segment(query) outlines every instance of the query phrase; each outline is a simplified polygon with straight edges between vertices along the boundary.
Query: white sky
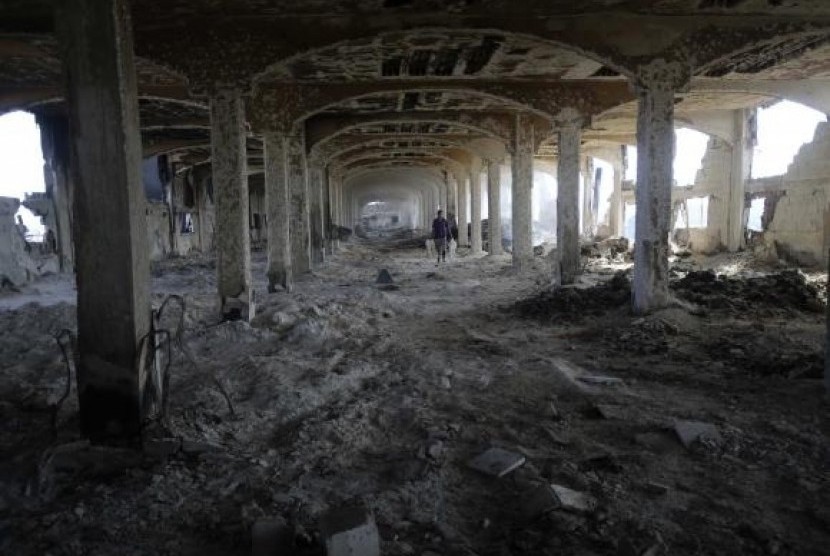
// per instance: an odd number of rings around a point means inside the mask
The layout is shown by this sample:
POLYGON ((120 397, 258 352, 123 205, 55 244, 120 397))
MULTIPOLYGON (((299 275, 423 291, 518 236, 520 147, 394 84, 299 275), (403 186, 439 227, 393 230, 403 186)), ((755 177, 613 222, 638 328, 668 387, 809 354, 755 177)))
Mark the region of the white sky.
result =
MULTIPOLYGON (((785 174, 801 146, 812 141, 818 123, 828 120, 825 114, 800 104, 789 101, 782 101, 770 107, 758 110, 758 143, 753 152, 752 177, 759 178, 785 174)), ((677 148, 674 169, 676 183, 681 186, 693 184, 708 142, 708 135, 689 129, 681 128, 676 130, 677 148)), ((636 180, 636 146, 627 146, 629 162, 625 180, 636 180)))
MULTIPOLYGON (((45 192, 43 173, 43 159, 40 142, 40 132, 33 115, 25 112, 13 112, 0 117, 0 196, 13 197, 22 200, 27 192, 45 192)), ((43 230, 40 219, 23 207, 18 213, 23 217, 25 225, 29 228, 29 233, 35 236, 42 236, 43 230)))
POLYGON ((758 144, 754 151, 752 173, 753 178, 767 177, 785 174, 793 159, 802 145, 812 141, 818 123, 826 120, 826 115, 810 108, 790 101, 782 101, 769 108, 758 110, 758 144))

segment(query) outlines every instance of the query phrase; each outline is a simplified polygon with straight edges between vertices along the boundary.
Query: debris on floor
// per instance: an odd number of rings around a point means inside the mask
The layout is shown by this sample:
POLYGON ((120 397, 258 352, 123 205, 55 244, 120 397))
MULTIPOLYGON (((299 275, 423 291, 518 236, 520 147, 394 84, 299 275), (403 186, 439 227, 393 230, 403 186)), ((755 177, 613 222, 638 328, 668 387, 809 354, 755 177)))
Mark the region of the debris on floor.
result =
POLYGON ((491 448, 477 456, 468 463, 471 468, 486 474, 492 475, 501 478, 514 471, 525 463, 526 459, 522 455, 499 448, 491 448))

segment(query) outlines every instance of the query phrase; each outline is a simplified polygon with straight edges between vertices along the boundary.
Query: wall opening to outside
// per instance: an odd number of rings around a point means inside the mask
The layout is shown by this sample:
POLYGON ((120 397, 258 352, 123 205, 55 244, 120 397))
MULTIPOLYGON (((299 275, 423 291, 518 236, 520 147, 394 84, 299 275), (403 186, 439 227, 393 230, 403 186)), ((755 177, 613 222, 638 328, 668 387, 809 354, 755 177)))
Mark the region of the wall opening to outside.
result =
MULTIPOLYGON (((40 131, 32 114, 20 110, 0 116, 0 196, 12 197, 23 201, 27 193, 45 193, 43 169, 44 163, 40 140, 40 131)), ((21 217, 27 230, 26 235, 29 241, 42 241, 44 228, 39 218, 22 205, 16 215, 21 217)))
MULTIPOLYGON (((677 128, 675 132, 676 150, 673 164, 674 186, 689 186, 694 185, 697 173, 701 168, 708 144, 709 138, 707 134, 688 128, 677 128)), ((636 182, 637 176, 637 147, 632 145, 626 145, 627 164, 624 179, 636 182)))
POLYGON ((697 197, 689 198, 679 205, 678 210, 678 214, 675 223, 674 229, 701 228, 706 228, 708 224, 708 212, 709 196, 704 197, 697 197))
POLYGON ((761 178, 781 175, 785 174, 800 148, 806 143, 812 142, 818 123, 827 121, 826 114, 792 101, 780 101, 769 107, 759 109, 757 115, 757 144, 754 149, 751 178, 761 178))
POLYGON ((556 223, 557 183, 555 177, 546 172, 533 171, 533 179, 532 198, 533 244, 538 245, 544 242, 554 242, 556 237, 556 223))
POLYGON ((765 199, 762 197, 751 199, 750 208, 748 212, 747 229, 751 231, 762 232, 763 228, 762 220, 765 209, 765 199))

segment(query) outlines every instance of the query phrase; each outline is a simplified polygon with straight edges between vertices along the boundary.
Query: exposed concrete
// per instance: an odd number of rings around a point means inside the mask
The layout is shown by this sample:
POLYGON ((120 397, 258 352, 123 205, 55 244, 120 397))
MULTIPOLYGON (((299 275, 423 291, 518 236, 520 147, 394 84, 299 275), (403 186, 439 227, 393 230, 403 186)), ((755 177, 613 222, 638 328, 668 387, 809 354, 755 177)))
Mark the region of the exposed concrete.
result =
POLYGON ((35 274, 33 265, 26 251, 26 243, 17 227, 15 216, 20 204, 18 199, 7 197, 0 197, 0 288, 19 287, 30 281, 35 274))
POLYGON ((771 214, 764 214, 769 224, 763 235, 763 240, 775 255, 797 263, 809 265, 827 265, 827 253, 830 246, 830 123, 825 122, 818 125, 813 141, 803 146, 788 169, 787 173, 776 180, 758 180, 749 182, 748 187, 755 196, 762 191, 757 182, 768 184, 763 189, 774 195, 781 195, 776 204, 770 204, 774 209, 771 214), (776 188, 771 188, 769 184, 778 181, 776 188))
POLYGON ((70 118, 72 174, 76 189, 74 197, 74 231, 78 301, 78 381, 81 433, 96 441, 135 442, 149 410, 144 395, 148 379, 146 369, 137 364, 150 346, 143 341, 150 328, 149 267, 141 172, 141 147, 130 19, 127 2, 121 0, 66 0, 58 3, 56 19, 64 60, 70 118))
POLYGON ((309 159, 307 164, 308 178, 309 208, 309 217, 311 262, 313 266, 320 266, 325 260, 323 205, 324 169, 320 160, 309 159))
POLYGON ((580 156, 581 164, 581 173, 582 201, 580 223, 580 231, 582 236, 587 240, 592 239, 596 232, 596 204, 597 200, 596 195, 594 179, 594 174, 595 170, 593 158, 590 156, 580 156))
POLYGON ((533 256, 532 233, 532 197, 534 138, 533 128, 529 126, 522 115, 517 115, 514 124, 512 149, 512 233, 513 249, 512 254, 513 266, 520 270, 531 263, 533 256))
POLYGON ((727 221, 726 246, 729 251, 737 251, 745 246, 745 239, 746 215, 744 211, 745 205, 745 184, 751 173, 753 150, 753 143, 749 136, 750 128, 748 120, 752 115, 752 111, 744 109, 734 111, 733 117, 735 130, 735 141, 732 146, 731 174, 728 186, 729 192, 728 217, 727 221))
POLYGON ((622 144, 618 150, 618 156, 612 160, 614 175, 614 182, 609 211, 609 224, 611 235, 617 237, 622 236, 624 231, 624 214, 623 189, 624 169, 622 161, 622 149, 626 148, 622 144))
POLYGON ((73 186, 70 178, 69 163, 69 127, 68 119, 62 116, 48 116, 37 113, 36 118, 41 131, 41 147, 44 159, 44 182, 46 194, 52 205, 52 222, 48 227, 55 232, 61 272, 74 272, 74 244, 72 236, 72 226, 73 186))
POLYGON ((289 292, 292 286, 292 266, 290 232, 290 212, 288 166, 288 139, 285 135, 269 132, 264 135, 265 149, 265 186, 268 227, 267 254, 267 274, 269 291, 274 292, 278 286, 289 292))
POLYGON ((580 272, 579 219, 579 182, 581 119, 576 114, 570 120, 559 123, 558 193, 557 200, 557 237, 558 275, 560 284, 572 284, 580 272))
POLYGON ((246 171, 244 103, 240 91, 233 89, 226 89, 217 92, 210 98, 212 170, 216 204, 216 217, 217 269, 220 307, 224 318, 249 320, 253 318, 255 309, 251 283, 248 180, 246 171))
POLYGON ((289 137, 288 146, 288 172, 291 207, 290 234, 292 250, 292 270, 295 275, 311 271, 311 252, 309 191, 305 150, 305 144, 302 134, 293 134, 289 137))
POLYGON ((482 203, 481 172, 480 166, 476 163, 471 170, 470 174, 471 198, 471 235, 470 242, 472 255, 477 255, 482 253, 482 203))
POLYGON ((638 163, 637 170, 636 204, 638 208, 636 216, 635 263, 632 291, 634 311, 643 313, 665 305, 669 300, 668 283, 669 279, 668 270, 669 238, 671 223, 671 196, 673 180, 673 163, 675 148, 675 136, 673 122, 675 92, 679 87, 677 81, 682 70, 660 59, 644 69, 645 82, 639 89, 637 132, 638 163))
POLYGON ((489 255, 501 255, 503 251, 501 227, 501 165, 499 161, 489 160, 487 164, 488 200, 488 233, 489 255))
POLYGON ((469 246, 470 240, 468 232, 468 227, 469 219, 468 210, 470 197, 469 174, 461 174, 457 176, 456 182, 458 185, 458 246, 469 246))

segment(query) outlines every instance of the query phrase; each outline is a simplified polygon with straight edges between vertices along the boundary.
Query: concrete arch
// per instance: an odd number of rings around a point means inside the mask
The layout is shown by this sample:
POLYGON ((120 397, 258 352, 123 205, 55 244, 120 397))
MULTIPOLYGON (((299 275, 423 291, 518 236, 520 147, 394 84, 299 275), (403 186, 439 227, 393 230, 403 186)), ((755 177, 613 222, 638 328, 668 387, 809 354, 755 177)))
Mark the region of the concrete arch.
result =
MULTIPOLYGON (((714 45, 707 47, 700 48, 701 45, 707 45, 707 42, 700 40, 699 33, 688 37, 686 42, 690 44, 696 44, 697 48, 691 49, 694 54, 695 61, 710 56, 705 62, 695 64, 695 75, 703 75, 710 71, 717 66, 726 64, 731 60, 738 59, 759 48, 777 45, 793 39, 803 39, 830 40, 830 23, 825 22, 816 23, 803 23, 799 25, 789 25, 785 23, 778 23, 770 25, 760 34, 757 29, 752 32, 734 30, 730 33, 720 33, 714 45), (720 47, 720 52, 709 51, 709 48, 720 47)), ((781 63, 783 59, 776 62, 781 63)))
POLYGON ((445 140, 435 136, 421 135, 415 137, 399 136, 394 139, 381 139, 370 137, 363 137, 350 144, 335 148, 320 154, 323 159, 327 161, 333 160, 351 151, 370 148, 386 148, 390 150, 431 149, 440 149, 455 148, 467 151, 478 156, 482 155, 461 141, 455 140, 445 140), (437 145, 413 146, 406 147, 386 146, 383 144, 392 141, 418 141, 426 143, 440 143, 437 145))
MULTIPOLYGON (((287 74, 287 65, 320 54, 327 50, 359 45, 381 41, 393 35, 408 34, 431 34, 442 35, 467 33, 494 36, 502 35, 523 41, 554 48, 562 49, 584 57, 611 68, 622 75, 633 78, 634 74, 629 68, 622 65, 611 56, 603 53, 598 49, 592 49, 585 45, 581 45, 563 40, 556 40, 524 31, 512 30, 502 27, 484 24, 480 27, 472 27, 466 22, 456 27, 447 26, 445 21, 443 25, 412 26, 406 29, 385 30, 381 29, 364 35, 350 37, 322 45, 314 46, 302 51, 295 52, 278 61, 271 64, 253 76, 251 81, 255 85, 271 77, 285 78, 287 74), (286 71, 280 73, 283 67, 286 71)), ((501 26, 511 21, 507 19, 500 21, 501 26)), ((522 22, 518 27, 527 27, 522 22)), ((611 53, 610 48, 606 52, 611 53)))
MULTIPOLYGON (((508 144, 511 134, 511 121, 508 117, 503 119, 489 116, 477 119, 465 115, 444 113, 424 115, 412 114, 404 114, 386 115, 377 117, 365 116, 341 117, 333 118, 328 121, 309 122, 306 127, 306 144, 310 150, 329 141, 346 134, 355 132, 361 128, 379 125, 394 125, 404 123, 439 124, 465 129, 484 136, 503 144, 508 144)), ((436 133, 435 138, 441 138, 436 133)))

